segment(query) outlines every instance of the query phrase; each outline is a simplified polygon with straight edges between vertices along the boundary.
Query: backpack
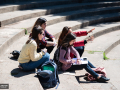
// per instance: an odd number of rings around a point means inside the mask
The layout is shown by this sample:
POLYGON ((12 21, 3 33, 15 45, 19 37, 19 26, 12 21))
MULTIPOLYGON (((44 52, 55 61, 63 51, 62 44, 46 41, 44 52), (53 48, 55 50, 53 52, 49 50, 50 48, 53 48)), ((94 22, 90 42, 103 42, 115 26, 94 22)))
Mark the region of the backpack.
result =
MULTIPOLYGON (((57 64, 58 68, 58 70, 62 70, 62 64, 59 60, 60 51, 60 47, 58 47, 54 54, 54 58, 53 59, 56 64, 57 64)), ((66 56, 67 52, 67 47, 66 49, 66 53, 64 57, 66 56)))
POLYGON ((56 90, 57 88, 60 83, 58 75, 57 65, 53 62, 55 61, 47 61, 40 67, 42 68, 38 69, 36 73, 37 73, 37 77, 38 77, 41 84, 43 88, 48 89, 48 88, 52 88, 56 86, 56 90))
POLYGON ((10 53, 11 54, 13 55, 13 58, 18 59, 19 55, 20 55, 20 51, 15 50, 10 53))

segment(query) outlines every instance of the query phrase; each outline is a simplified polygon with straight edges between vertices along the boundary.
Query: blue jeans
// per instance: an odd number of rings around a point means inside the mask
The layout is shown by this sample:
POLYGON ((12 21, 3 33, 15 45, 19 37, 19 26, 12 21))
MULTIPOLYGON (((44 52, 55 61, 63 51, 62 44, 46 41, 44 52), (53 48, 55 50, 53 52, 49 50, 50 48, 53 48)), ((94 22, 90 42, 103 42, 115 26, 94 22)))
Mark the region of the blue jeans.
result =
POLYGON ((40 60, 36 61, 31 61, 27 63, 20 63, 20 65, 23 69, 23 70, 27 71, 34 70, 36 68, 40 67, 44 62, 49 61, 50 57, 50 56, 47 52, 40 60))
POLYGON ((96 68, 92 63, 88 61, 88 65, 92 68, 96 68))
POLYGON ((84 46, 79 46, 81 47, 74 47, 78 52, 80 56, 81 57, 84 51, 84 46))
POLYGON ((83 68, 95 78, 97 79, 98 75, 99 76, 96 72, 91 69, 91 68, 95 68, 95 66, 93 66, 88 60, 88 64, 77 65, 73 65, 66 71, 78 70, 83 69, 83 68))

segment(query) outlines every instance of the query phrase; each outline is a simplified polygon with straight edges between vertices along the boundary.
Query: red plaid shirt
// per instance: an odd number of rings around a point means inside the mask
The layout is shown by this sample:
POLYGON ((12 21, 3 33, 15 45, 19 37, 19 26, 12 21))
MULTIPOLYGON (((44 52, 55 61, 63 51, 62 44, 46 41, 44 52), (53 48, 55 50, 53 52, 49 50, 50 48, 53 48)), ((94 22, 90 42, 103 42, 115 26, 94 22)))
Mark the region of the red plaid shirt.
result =
POLYGON ((44 33, 44 37, 43 37, 41 41, 40 39, 40 44, 44 45, 45 47, 47 45, 47 41, 45 40, 45 36, 46 37, 52 40, 53 37, 54 39, 54 36, 49 33, 45 30, 44 33))
MULTIPOLYGON (((44 31, 44 37, 43 37, 41 41, 40 39, 40 44, 45 46, 46 48, 47 42, 45 39, 45 37, 46 37, 52 40, 53 37, 54 39, 54 36, 49 33, 45 30, 44 31)), ((31 34, 30 35, 31 37, 31 34)))

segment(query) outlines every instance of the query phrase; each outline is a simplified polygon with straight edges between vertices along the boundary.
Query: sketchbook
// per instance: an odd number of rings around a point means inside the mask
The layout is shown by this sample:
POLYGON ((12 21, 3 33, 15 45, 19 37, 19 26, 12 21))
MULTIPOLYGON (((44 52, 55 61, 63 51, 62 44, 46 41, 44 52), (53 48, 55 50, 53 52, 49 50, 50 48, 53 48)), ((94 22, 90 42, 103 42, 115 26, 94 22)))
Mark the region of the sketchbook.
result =
MULTIPOLYGON (((82 57, 81 59, 81 63, 84 64, 88 64, 88 62, 87 57, 82 57)), ((73 58, 73 60, 76 60, 76 62, 72 64, 75 65, 79 65, 77 62, 77 58, 73 58)))

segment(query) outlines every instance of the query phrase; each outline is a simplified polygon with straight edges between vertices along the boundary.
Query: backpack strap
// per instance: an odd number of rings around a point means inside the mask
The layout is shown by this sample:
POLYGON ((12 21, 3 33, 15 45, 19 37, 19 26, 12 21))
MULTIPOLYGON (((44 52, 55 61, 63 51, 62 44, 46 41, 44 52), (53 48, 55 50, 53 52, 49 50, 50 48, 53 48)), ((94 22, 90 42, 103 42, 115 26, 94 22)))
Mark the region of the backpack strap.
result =
POLYGON ((55 70, 54 72, 55 78, 56 80, 57 78, 57 84, 55 89, 57 89, 60 83, 60 81, 58 76, 58 72, 57 65, 53 62, 55 61, 51 61, 51 63, 53 66, 55 70))
POLYGON ((55 89, 57 89, 60 83, 60 81, 58 75, 58 71, 56 72, 57 76, 56 74, 58 82, 55 89))
MULTIPOLYGON (((62 47, 66 52, 64 57, 64 59, 68 51, 68 48, 64 47, 66 48, 62 47)), ((59 51, 60 51, 60 50, 59 49, 59 51)))
POLYGON ((57 89, 60 83, 60 81, 58 75, 58 70, 56 66, 56 74, 55 72, 56 76, 56 77, 58 81, 56 82, 58 82, 55 89, 57 89))

